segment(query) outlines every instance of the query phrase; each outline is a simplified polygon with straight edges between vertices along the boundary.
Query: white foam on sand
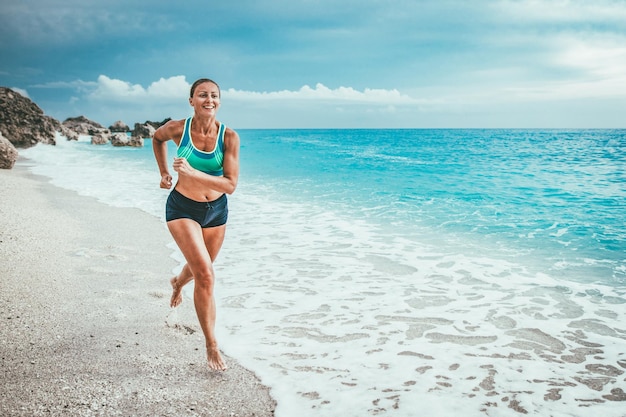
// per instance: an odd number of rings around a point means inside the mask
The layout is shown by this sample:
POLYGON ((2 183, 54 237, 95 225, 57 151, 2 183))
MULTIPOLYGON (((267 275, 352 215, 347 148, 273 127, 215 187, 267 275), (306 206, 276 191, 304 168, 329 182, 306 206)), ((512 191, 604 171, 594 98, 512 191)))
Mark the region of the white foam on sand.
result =
MULTIPOLYGON (((622 417, 626 395, 626 288, 581 284, 531 271, 522 265, 483 253, 455 250, 419 236, 401 236, 315 205, 287 200, 267 186, 246 179, 230 199, 230 216, 226 240, 217 262, 218 339, 225 352, 259 375, 277 400, 276 416, 363 416, 368 415, 507 416, 519 414, 561 416, 597 415, 622 417)), ((82 159, 80 146, 64 144, 53 148, 27 150, 26 155, 37 160, 33 172, 51 177, 54 184, 96 197, 107 204, 138 207, 161 218, 167 191, 158 189, 157 167, 95 155, 91 149, 82 159)), ((173 258, 183 261, 173 245, 173 258)), ((191 308, 187 299, 181 308, 191 308)), ((164 272, 165 287, 170 275, 164 272)))
POLYGON ((20 155, 34 161, 29 168, 33 173, 48 177, 53 185, 73 190, 83 195, 93 197, 103 203, 117 207, 133 207, 141 209, 160 218, 164 218, 164 206, 168 191, 157 188, 160 178, 155 162, 146 163, 145 159, 136 155, 145 153, 146 149, 130 148, 118 148, 107 145, 91 145, 91 137, 81 135, 78 141, 69 141, 57 133, 55 146, 41 144, 28 149, 20 150, 20 155))
POLYGON ((457 253, 447 253, 419 242, 386 235, 367 224, 325 213, 323 208, 278 202, 271 196, 251 196, 243 186, 233 203, 227 241, 218 262, 219 336, 225 350, 260 375, 279 401, 276 416, 437 415, 491 416, 523 414, 561 416, 589 415, 622 416, 626 387, 626 322, 624 290, 560 281, 546 275, 529 275, 522 266, 488 257, 470 257, 457 253))

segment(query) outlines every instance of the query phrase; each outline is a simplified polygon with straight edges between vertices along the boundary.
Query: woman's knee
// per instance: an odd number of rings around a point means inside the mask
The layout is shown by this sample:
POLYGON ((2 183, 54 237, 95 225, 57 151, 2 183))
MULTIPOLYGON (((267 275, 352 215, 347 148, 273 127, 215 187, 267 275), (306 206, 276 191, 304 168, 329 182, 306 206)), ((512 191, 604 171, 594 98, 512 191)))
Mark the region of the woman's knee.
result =
POLYGON ((212 268, 205 268, 193 273, 194 277, 195 285, 204 287, 208 287, 212 288, 215 280, 215 276, 212 268))

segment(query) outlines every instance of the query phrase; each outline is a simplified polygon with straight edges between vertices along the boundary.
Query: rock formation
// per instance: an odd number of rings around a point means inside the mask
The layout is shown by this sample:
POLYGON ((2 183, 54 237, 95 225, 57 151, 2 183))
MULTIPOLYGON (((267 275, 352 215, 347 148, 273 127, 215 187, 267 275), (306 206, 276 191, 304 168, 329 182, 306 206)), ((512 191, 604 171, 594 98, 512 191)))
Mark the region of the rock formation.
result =
POLYGON ((144 138, 135 136, 131 136, 128 147, 129 146, 136 147, 143 147, 144 145, 144 138))
POLYGON ((118 147, 119 146, 128 146, 128 143, 130 140, 129 136, 125 133, 121 132, 117 132, 112 134, 110 141, 111 145, 118 147))
POLYGON ((110 131, 107 129, 102 129, 101 131, 93 132, 92 131, 91 138, 91 143, 95 145, 103 145, 109 143, 111 136, 110 131))
POLYGON ((40 143, 55 144, 56 131, 62 131, 62 127, 57 120, 45 115, 41 109, 34 102, 18 93, 6 87, 0 87, 0 133, 17 148, 28 148, 40 143))
POLYGON ((145 138, 152 138, 156 129, 170 120, 170 117, 161 122, 146 121, 145 123, 135 123, 133 131, 122 121, 117 121, 107 129, 102 125, 83 116, 71 117, 62 122, 46 115, 33 101, 17 92, 5 87, 0 87, 0 168, 11 169, 16 162, 19 148, 28 148, 40 143, 56 145, 56 131, 69 140, 78 140, 80 135, 91 136, 91 143, 98 145, 110 143, 114 146, 124 146, 143 147, 145 138), (127 132, 131 132, 130 138, 127 132))
POLYGON ((124 132, 129 132, 130 128, 123 121, 119 120, 109 127, 109 130, 113 133, 124 132))
POLYGON ((97 145, 102 145, 110 142, 113 146, 125 146, 142 147, 144 143, 143 138, 151 138, 155 130, 151 125, 135 123, 135 129, 131 131, 129 127, 122 121, 117 121, 107 129, 98 123, 88 119, 82 116, 67 119, 62 123, 65 127, 78 134, 91 136, 91 143, 97 145), (127 132, 131 132, 132 134, 129 138, 127 132))
POLYGON ((92 135, 103 132, 108 130, 98 123, 87 118, 83 116, 76 117, 71 117, 62 122, 62 125, 73 131, 80 135, 92 135))
POLYGON ((139 147, 143 147, 144 142, 143 138, 135 136, 129 136, 125 133, 114 133, 112 136, 110 141, 113 146, 124 146, 139 147))
POLYGON ((165 124, 169 121, 173 119, 170 118, 167 118, 160 122, 151 121, 147 121, 143 124, 152 126, 155 130, 159 128, 161 126, 165 124))
POLYGON ((145 124, 135 123, 132 135, 141 138, 150 138, 153 136, 156 129, 150 124, 146 123, 145 124))
POLYGON ((2 136, 0 132, 0 169, 9 169, 13 168, 18 156, 18 151, 10 141, 2 136))

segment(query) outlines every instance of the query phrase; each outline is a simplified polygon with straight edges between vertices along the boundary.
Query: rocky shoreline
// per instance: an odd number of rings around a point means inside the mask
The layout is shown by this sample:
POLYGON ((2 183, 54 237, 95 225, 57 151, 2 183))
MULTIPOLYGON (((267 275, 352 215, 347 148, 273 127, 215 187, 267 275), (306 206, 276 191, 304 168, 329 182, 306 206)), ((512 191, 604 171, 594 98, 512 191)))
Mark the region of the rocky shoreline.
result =
POLYGON ((132 129, 122 121, 118 121, 107 128, 96 122, 82 116, 68 118, 62 122, 46 115, 38 105, 28 98, 6 87, 0 87, 0 169, 10 169, 14 166, 19 153, 18 149, 31 147, 41 143, 56 145, 57 132, 69 140, 77 140, 82 135, 91 136, 91 143, 95 145, 111 144, 113 146, 124 146, 139 147, 143 146, 145 138, 151 138, 155 130, 170 119, 166 119, 160 122, 148 121, 141 123, 135 123, 132 129))

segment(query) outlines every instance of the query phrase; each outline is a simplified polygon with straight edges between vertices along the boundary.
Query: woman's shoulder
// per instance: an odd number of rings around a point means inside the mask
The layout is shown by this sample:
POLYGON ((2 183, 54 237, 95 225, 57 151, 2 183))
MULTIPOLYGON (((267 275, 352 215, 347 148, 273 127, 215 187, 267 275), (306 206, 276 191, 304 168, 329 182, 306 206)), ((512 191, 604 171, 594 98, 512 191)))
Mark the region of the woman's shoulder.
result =
POLYGON ((230 138, 231 140, 234 139, 238 140, 239 138, 238 133, 233 129, 225 125, 224 126, 224 140, 226 140, 230 138))
POLYGON ((186 119, 182 119, 178 120, 170 120, 161 126, 155 131, 155 135, 160 139, 172 139, 181 135, 184 129, 186 119))
POLYGON ((177 120, 170 120, 163 125, 165 127, 170 129, 173 128, 180 128, 184 127, 185 123, 188 119, 181 119, 177 120))
POLYGON ((240 141, 238 133, 233 129, 227 126, 224 126, 224 134, 223 138, 224 144, 228 147, 234 147, 232 146, 238 147, 240 141))

